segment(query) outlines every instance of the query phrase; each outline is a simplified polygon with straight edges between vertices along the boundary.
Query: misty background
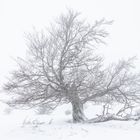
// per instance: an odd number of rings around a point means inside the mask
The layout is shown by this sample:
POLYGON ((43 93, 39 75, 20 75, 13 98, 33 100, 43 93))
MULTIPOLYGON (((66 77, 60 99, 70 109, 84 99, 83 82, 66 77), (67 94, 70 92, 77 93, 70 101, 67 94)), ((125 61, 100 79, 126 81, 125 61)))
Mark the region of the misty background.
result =
POLYGON ((86 19, 90 22, 104 18, 108 20, 114 20, 114 22, 108 29, 110 35, 106 42, 107 44, 100 47, 99 51, 104 57, 106 63, 112 62, 122 58, 127 58, 133 56, 137 56, 138 59, 136 63, 137 70, 140 70, 140 42, 139 38, 140 30, 139 0, 68 0, 24 0, 0 0, 0 86, 4 83, 9 72, 13 70, 15 66, 15 63, 13 59, 19 56, 24 58, 26 55, 26 49, 27 49, 25 37, 25 33, 31 32, 35 27, 37 30, 44 29, 50 25, 58 15, 65 12, 68 7, 76 11, 81 12, 81 16, 86 19))

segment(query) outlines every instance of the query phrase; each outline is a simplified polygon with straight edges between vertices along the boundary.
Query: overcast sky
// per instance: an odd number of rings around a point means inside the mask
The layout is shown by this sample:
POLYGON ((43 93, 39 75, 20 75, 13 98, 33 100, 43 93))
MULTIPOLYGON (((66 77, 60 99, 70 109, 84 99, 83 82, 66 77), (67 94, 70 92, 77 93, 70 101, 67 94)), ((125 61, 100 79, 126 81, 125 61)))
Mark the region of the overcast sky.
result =
POLYGON ((140 4, 139 0, 0 0, 0 74, 0 84, 2 84, 5 79, 6 74, 13 69, 14 65, 12 58, 16 58, 18 56, 25 56, 26 45, 24 37, 24 33, 28 32, 34 27, 39 28, 43 28, 51 22, 58 16, 66 11, 66 8, 71 8, 82 13, 82 17, 84 17, 91 22, 93 22, 104 17, 108 20, 115 20, 112 26, 108 28, 110 35, 107 41, 107 45, 101 48, 106 62, 110 62, 118 60, 120 58, 125 58, 137 55, 140 60, 140 38, 139 40, 140 34, 140 4))

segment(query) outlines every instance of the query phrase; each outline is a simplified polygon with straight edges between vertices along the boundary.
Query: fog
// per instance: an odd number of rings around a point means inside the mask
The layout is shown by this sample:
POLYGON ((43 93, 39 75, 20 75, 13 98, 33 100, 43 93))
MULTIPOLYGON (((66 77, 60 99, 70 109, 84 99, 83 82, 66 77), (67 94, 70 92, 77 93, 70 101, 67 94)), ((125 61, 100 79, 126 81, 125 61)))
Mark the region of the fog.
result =
POLYGON ((14 69, 15 65, 13 58, 19 57, 25 57, 27 46, 26 48, 26 43, 24 35, 29 32, 34 28, 38 29, 37 30, 46 28, 49 24, 55 20, 60 14, 66 12, 66 9, 69 8, 73 9, 73 10, 81 12, 81 16, 91 22, 105 18, 108 20, 114 20, 114 23, 107 29, 110 34, 106 42, 107 44, 102 46, 99 48, 100 52, 104 57, 106 63, 116 61, 121 58, 127 58, 133 56, 137 56, 138 58, 136 65, 137 65, 138 69, 140 68, 139 64, 140 60, 140 43, 139 39, 140 29, 139 0, 83 0, 50 0, 52 1, 46 0, 0 0, 0 15, 1 19, 0 26, 0 83, 1 86, 5 80, 8 73, 14 69))

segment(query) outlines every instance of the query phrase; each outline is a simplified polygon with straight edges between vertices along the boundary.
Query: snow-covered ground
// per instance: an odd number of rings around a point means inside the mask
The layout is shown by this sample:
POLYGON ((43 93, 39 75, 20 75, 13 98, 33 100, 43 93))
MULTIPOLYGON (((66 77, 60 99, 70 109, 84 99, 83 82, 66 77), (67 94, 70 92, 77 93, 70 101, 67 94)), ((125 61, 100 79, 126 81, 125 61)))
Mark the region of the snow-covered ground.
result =
MULTIPOLYGON (((66 105, 62 106, 55 110, 52 114, 48 115, 37 115, 31 110, 23 111, 25 110, 15 110, 10 113, 11 110, 6 106, 4 104, 0 104, 0 140, 126 140, 124 139, 131 140, 139 140, 140 138, 140 122, 131 121, 127 122, 113 121, 101 123, 91 124, 74 124, 70 123, 71 118, 70 109, 69 111, 70 106, 66 105)), ((87 113, 87 117, 95 111, 90 109, 90 113, 87 113)))

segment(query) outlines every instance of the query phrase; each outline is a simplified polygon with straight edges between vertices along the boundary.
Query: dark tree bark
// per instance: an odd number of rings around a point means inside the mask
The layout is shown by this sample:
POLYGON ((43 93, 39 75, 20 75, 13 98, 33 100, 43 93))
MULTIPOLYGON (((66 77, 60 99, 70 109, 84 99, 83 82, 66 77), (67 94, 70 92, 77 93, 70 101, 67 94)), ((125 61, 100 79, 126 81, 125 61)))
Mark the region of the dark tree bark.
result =
POLYGON ((83 104, 79 101, 81 100, 74 100, 70 103, 72 104, 72 110, 73 122, 76 123, 80 122, 84 122, 86 119, 83 109, 83 104))

